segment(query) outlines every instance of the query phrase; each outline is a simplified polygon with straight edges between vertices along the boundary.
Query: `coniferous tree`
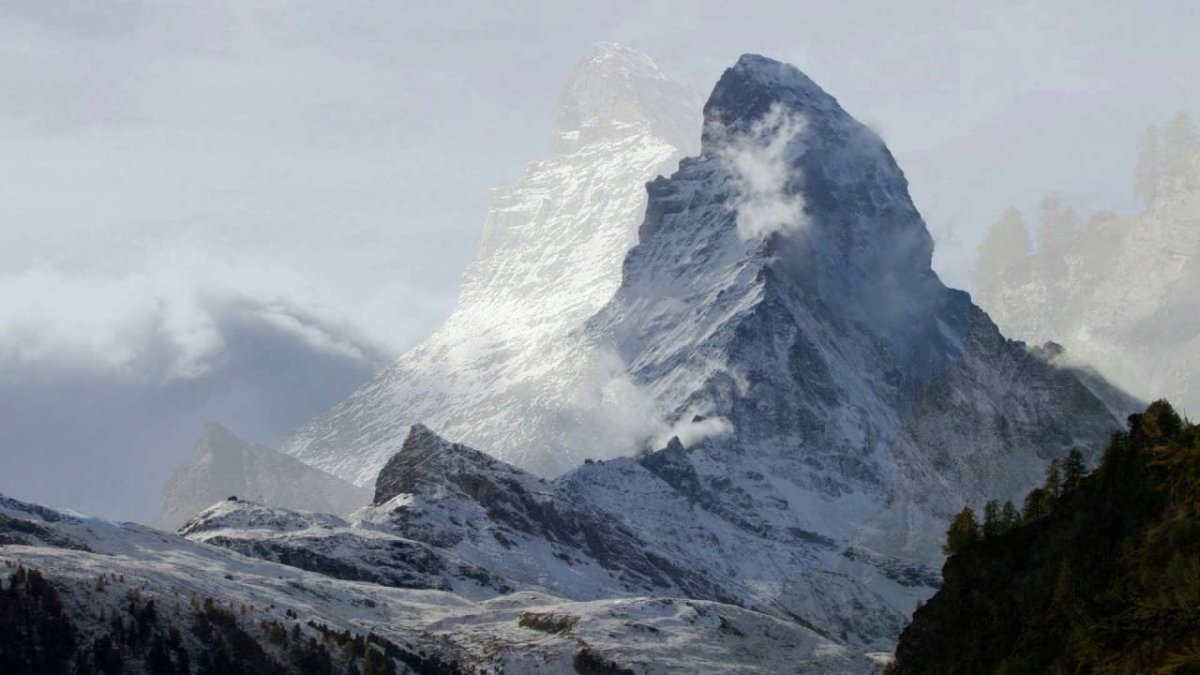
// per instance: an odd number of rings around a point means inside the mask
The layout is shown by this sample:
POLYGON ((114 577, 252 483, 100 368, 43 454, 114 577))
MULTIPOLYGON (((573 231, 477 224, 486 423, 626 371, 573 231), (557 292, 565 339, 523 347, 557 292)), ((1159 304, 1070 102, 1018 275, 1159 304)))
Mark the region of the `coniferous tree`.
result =
POLYGON ((990 500, 985 504, 984 513, 984 517, 982 529, 982 535, 984 539, 988 539, 996 537, 1003 533, 1003 528, 1001 518, 1001 508, 997 500, 990 500))
POLYGON ((1050 511, 1051 497, 1044 488, 1035 488, 1024 499, 1022 522, 1028 522, 1047 515, 1050 511))
POLYGON ((1002 508, 1000 519, 1003 532, 1007 532, 1020 524, 1021 518, 1020 514, 1011 500, 1005 502, 1002 508))
POLYGON ((1081 451, 1077 449, 1072 449, 1063 461, 1061 465, 1061 478, 1062 492, 1068 492, 1076 488, 1079 482, 1085 474, 1085 468, 1081 451))
POLYGON ((953 554, 974 543, 979 540, 979 525, 974 511, 968 506, 963 509, 953 520, 948 530, 946 542, 943 548, 945 553, 953 554))
POLYGON ((1183 427, 1183 421, 1170 403, 1161 399, 1153 402, 1141 417, 1141 423, 1143 434, 1148 437, 1160 441, 1173 439, 1179 434, 1183 427))
POLYGON ((1046 468, 1045 479, 1043 486, 1044 490, 1050 498, 1055 499, 1061 497, 1063 484, 1062 477, 1061 463, 1059 459, 1055 458, 1050 461, 1046 468))

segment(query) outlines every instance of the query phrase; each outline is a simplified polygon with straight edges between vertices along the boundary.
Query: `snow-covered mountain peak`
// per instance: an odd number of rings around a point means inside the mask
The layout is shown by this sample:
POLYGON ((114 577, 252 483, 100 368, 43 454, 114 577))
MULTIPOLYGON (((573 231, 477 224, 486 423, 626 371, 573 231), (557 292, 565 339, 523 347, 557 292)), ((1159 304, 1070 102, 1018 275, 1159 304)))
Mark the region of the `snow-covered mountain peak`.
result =
MULTIPOLYGON (((569 338, 612 297, 620 283, 623 257, 637 239, 637 229, 646 211, 646 181, 674 170, 680 157, 697 149, 700 135, 700 102, 681 85, 665 77, 646 55, 624 47, 603 45, 579 66, 562 96, 558 117, 561 140, 550 157, 530 164, 521 181, 493 190, 477 258, 465 272, 456 311, 437 332, 360 388, 350 399, 318 418, 284 442, 283 451, 362 486, 370 483, 414 422, 422 421, 439 432, 545 476, 568 470, 586 458, 626 451, 595 447, 600 421, 589 427, 579 420, 608 409, 572 388, 577 381, 568 377, 583 350, 569 338)), ((620 395, 607 378, 596 376, 594 389, 620 395)))
POLYGON ((676 147, 686 148, 695 143, 694 132, 698 118, 695 99, 685 88, 663 73, 649 55, 613 42, 599 43, 590 56, 577 67, 559 101, 555 122, 554 151, 559 154, 571 154, 592 143, 614 140, 633 134, 648 133, 661 137, 676 147))
POLYGON ((816 116, 847 116, 835 99, 798 69, 793 66, 758 55, 746 54, 724 73, 715 86, 704 108, 704 118, 706 125, 704 141, 719 140, 719 136, 730 128, 747 126, 762 118, 772 106, 782 104, 793 112, 816 116))
POLYGON ((196 444, 204 450, 215 453, 229 452, 244 445, 244 442, 225 426, 219 423, 210 421, 205 424, 200 438, 196 444))
MULTIPOLYGON (((906 389, 936 377, 958 360, 970 321, 968 296, 945 288, 931 268, 932 240, 908 193, 906 179, 881 139, 796 68, 758 56, 745 56, 723 74, 705 106, 704 146, 700 157, 684 159, 677 174, 651 182, 645 221, 639 231, 639 242, 626 259, 621 290, 592 323, 594 333, 613 338, 636 380, 650 383, 655 397, 675 409, 682 421, 696 414, 729 417, 728 402, 744 396, 745 387, 720 385, 718 391, 698 397, 698 390, 713 387, 715 371, 732 384, 759 367, 756 362, 736 363, 752 337, 747 321, 760 333, 825 315, 857 335, 849 339, 876 342, 883 360, 869 367, 885 369, 890 387, 906 389)), ((851 378, 863 375, 861 363, 849 365, 851 378)), ((804 374, 812 388, 820 370, 804 374)))
POLYGON ((849 285, 855 299, 864 291, 862 284, 902 281, 901 291, 916 291, 925 294, 942 289, 931 272, 933 242, 912 203, 905 176, 878 135, 846 112, 835 99, 795 67, 757 55, 745 55, 721 76, 704 107, 703 155, 720 157, 742 188, 758 192, 750 206, 766 210, 762 200, 802 199, 801 227, 769 229, 806 234, 816 259, 811 262, 842 274, 823 273, 827 286, 849 285))

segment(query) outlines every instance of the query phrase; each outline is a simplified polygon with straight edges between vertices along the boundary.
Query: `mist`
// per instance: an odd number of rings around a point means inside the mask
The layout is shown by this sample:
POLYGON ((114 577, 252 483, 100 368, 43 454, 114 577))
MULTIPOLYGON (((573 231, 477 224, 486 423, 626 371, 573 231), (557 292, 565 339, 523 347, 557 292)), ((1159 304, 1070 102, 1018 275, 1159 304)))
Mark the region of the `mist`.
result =
POLYGON ((788 183, 793 170, 793 142, 804 132, 804 121, 776 103, 763 117, 757 120, 744 132, 735 133, 733 138, 720 139, 717 143, 717 155, 733 177, 735 188, 740 196, 734 203, 739 234, 744 240, 760 238, 773 233, 791 234, 804 229, 806 222, 803 194, 788 183))

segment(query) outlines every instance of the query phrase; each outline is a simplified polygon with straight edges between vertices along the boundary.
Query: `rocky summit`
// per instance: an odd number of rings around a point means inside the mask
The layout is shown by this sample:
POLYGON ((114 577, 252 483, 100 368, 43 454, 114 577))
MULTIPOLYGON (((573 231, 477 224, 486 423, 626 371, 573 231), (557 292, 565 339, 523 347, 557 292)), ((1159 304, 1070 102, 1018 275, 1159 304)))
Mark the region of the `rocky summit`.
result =
MULTIPOLYGON (((796 68, 759 56, 744 56, 721 77, 705 106, 701 152, 648 184, 645 215, 609 298, 578 326, 519 358, 546 362, 530 430, 549 420, 589 432, 555 436, 552 443, 469 447, 436 436, 442 413, 402 437, 393 435, 397 419, 416 413, 394 399, 394 377, 411 356, 300 434, 329 440, 320 465, 351 467, 360 480, 368 467, 380 468, 374 505, 353 527, 420 541, 518 586, 587 601, 616 594, 676 595, 739 604, 808 626, 838 643, 873 649, 890 647, 915 604, 938 586, 944 523, 965 504, 1020 495, 1039 478, 1045 461, 1076 447, 1096 448, 1136 403, 1093 374, 1060 365, 1057 352, 1006 340, 966 293, 945 287, 931 268, 932 241, 908 193, 905 177, 881 139, 796 68), (560 463, 571 457, 595 457, 550 480, 522 468, 560 463), (627 408, 610 415, 580 412, 587 404, 602 412, 613 397, 627 408), (343 433, 375 445, 333 443, 343 433), (385 463, 373 458, 385 447, 395 454, 385 463)), ((511 380, 499 379, 469 392, 472 402, 499 401, 511 380)), ((519 417, 526 398, 486 414, 519 417)))

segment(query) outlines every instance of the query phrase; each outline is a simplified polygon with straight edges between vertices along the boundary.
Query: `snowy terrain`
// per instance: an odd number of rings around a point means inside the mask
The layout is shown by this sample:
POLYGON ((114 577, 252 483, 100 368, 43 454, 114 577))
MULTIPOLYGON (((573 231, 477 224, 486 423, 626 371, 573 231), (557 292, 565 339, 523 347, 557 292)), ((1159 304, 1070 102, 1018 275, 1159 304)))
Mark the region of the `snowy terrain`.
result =
MULTIPOLYGON (((608 301, 619 284, 623 257, 635 241, 646 203, 645 182, 673 169, 679 158, 694 149, 699 135, 699 102, 639 51, 604 43, 574 72, 559 104, 552 157, 530 164, 522 181, 494 190, 476 261, 466 270, 456 311, 436 333, 364 385, 355 394, 284 441, 282 451, 362 486, 370 482, 413 424, 419 421, 505 460, 542 474, 559 474, 589 457, 618 451, 609 444, 592 444, 598 429, 612 438, 624 412, 594 406, 593 391, 618 404, 627 392, 600 379, 585 393, 571 390, 560 375, 578 356, 569 336, 608 301)), ((634 434, 622 434, 624 442, 635 443, 634 434)))
MULTIPOLYGON (((0 497, 0 586, 10 585, 17 565, 38 570, 61 596, 79 645, 90 648, 97 640, 112 639, 112 620, 152 601, 160 608, 150 621, 155 634, 174 628, 194 664, 214 647, 185 616, 209 599, 228 612, 255 643, 284 664, 288 657, 268 636, 268 621, 320 642, 323 636, 310 622, 337 631, 382 637, 424 667, 407 667, 399 661, 399 672, 578 673, 581 667, 608 668, 589 672, 802 673, 868 673, 873 662, 798 625, 728 605, 670 598, 626 598, 574 603, 528 590, 485 601, 473 601, 446 591, 402 589, 338 579, 256 559, 133 524, 118 524, 60 512, 0 497)), ((82 648, 71 659, 88 660, 91 650, 82 648)))
MULTIPOLYGON (((289 452, 366 484, 403 438, 400 423, 422 421, 437 432, 520 467, 539 469, 655 449, 648 457, 593 462, 558 478, 553 489, 609 515, 665 556, 715 582, 729 597, 808 622, 849 643, 887 646, 916 601, 936 586, 943 523, 965 504, 1020 496, 1037 480, 1046 460, 1076 446, 1095 449, 1136 403, 1004 336, 964 293, 946 288, 931 269, 932 241, 909 196, 903 174, 878 136, 848 115, 834 99, 793 67, 749 55, 724 74, 706 105, 701 155, 682 161, 678 173, 649 183, 645 215, 613 296, 583 325, 508 360, 540 374, 536 412, 520 397, 503 407, 508 379, 477 380, 465 391, 479 411, 433 393, 417 409, 394 395, 413 368, 461 368, 460 378, 494 370, 416 350, 335 410, 303 429, 289 452), (462 419, 504 437, 493 447, 462 431, 462 419), (585 434, 544 434, 546 418, 585 434)), ((499 297, 522 297, 550 317, 530 289, 508 282, 496 288, 499 297)), ((520 278, 541 278, 547 267, 525 263, 520 278)), ((510 554, 473 562, 494 570, 510 554)), ((537 560, 531 568, 553 576, 552 565, 537 560)))
POLYGON ((606 45, 577 72, 560 111, 559 156, 533 167, 519 186, 499 197, 456 313, 437 334, 293 437, 283 450, 361 487, 374 483, 373 505, 341 518, 240 501, 209 507, 181 529, 189 542, 132 528, 117 529, 161 540, 153 556, 258 562, 324 588, 321 621, 385 632, 396 640, 431 639, 464 664, 506 664, 507 672, 588 668, 592 656, 639 672, 759 669, 765 672, 865 672, 867 652, 890 649, 915 604, 938 586, 944 525, 964 504, 1018 497, 1039 479, 1046 460, 1078 447, 1093 453, 1137 404, 1090 372, 1066 366, 1061 351, 1008 340, 964 292, 946 288, 931 268, 932 241, 908 193, 906 179, 882 141, 800 71, 764 57, 745 55, 721 77, 705 106, 700 154, 681 160, 677 172, 633 188, 676 157, 676 90, 638 53, 606 45), (370 611, 346 608, 346 597, 371 596, 370 611))

